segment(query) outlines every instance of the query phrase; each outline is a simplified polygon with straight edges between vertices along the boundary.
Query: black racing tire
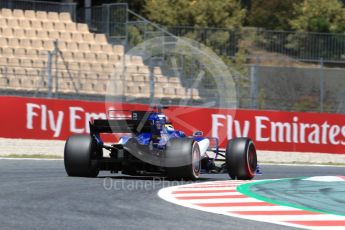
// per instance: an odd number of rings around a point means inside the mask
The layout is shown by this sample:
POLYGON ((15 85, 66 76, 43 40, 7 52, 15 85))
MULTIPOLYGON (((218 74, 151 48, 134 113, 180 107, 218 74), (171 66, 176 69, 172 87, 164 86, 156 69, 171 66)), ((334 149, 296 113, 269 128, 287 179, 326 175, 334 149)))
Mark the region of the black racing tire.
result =
POLYGON ((200 151, 198 143, 194 139, 188 138, 174 138, 176 139, 171 139, 167 145, 166 154, 166 165, 167 177, 170 179, 174 179, 179 180, 183 179, 188 180, 195 180, 199 178, 201 169, 200 151))
POLYGON ((226 165, 229 175, 231 179, 246 180, 252 180, 255 175, 256 170, 257 166, 257 158, 256 149, 254 144, 252 140, 248 138, 236 138, 229 141, 227 145, 226 152, 226 165))
POLYGON ((102 149, 96 147, 96 143, 93 140, 90 135, 74 135, 69 137, 65 144, 64 153, 64 161, 65 169, 68 175, 68 176, 83 177, 95 177, 99 174, 99 170, 96 164, 92 164, 92 159, 96 159, 100 156, 102 149))

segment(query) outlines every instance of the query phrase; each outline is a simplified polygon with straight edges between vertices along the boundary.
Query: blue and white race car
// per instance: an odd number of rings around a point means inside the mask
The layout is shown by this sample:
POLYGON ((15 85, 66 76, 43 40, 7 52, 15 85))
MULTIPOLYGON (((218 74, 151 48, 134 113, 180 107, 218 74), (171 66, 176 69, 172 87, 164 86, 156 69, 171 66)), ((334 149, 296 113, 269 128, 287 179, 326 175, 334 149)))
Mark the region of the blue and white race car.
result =
POLYGON ((220 150, 217 138, 204 137, 202 131, 195 131, 192 136, 187 136, 184 132, 174 129, 173 125, 162 112, 165 106, 156 106, 150 111, 131 111, 131 119, 116 118, 118 119, 94 120, 90 125, 90 135, 73 135, 66 141, 64 153, 64 162, 66 171, 69 176, 90 177, 96 177, 101 169, 116 173, 121 172, 128 175, 151 175, 156 174, 169 177, 167 178, 194 180, 198 179, 201 173, 228 173, 231 179, 251 180, 260 171, 257 162, 256 148, 252 140, 248 138, 236 138, 228 141, 226 149, 220 150), (103 142, 100 133, 119 133, 123 134, 117 143, 108 145, 103 142))

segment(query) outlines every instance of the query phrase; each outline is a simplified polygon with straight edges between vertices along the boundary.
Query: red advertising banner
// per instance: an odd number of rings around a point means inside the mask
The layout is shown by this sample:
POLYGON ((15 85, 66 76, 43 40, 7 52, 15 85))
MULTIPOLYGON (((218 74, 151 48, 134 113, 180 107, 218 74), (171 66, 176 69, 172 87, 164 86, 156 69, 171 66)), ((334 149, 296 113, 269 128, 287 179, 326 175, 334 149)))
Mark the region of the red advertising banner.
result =
MULTIPOLYGON (((274 111, 221 109, 178 106, 173 106, 164 111, 177 130, 181 130, 190 135, 197 130, 203 131, 205 136, 218 137, 223 148, 228 140, 235 137, 247 136, 253 139, 259 150, 335 153, 340 154, 345 153, 345 116, 338 114, 312 113, 298 113, 274 111)), ((38 139, 49 139, 65 140, 71 135, 79 133, 89 133, 88 122, 93 119, 107 118, 107 109, 120 110, 148 110, 147 105, 135 104, 108 104, 100 102, 81 101, 73 100, 43 99, 33 98, 0 96, 1 119, 0 137, 11 138, 38 139)))

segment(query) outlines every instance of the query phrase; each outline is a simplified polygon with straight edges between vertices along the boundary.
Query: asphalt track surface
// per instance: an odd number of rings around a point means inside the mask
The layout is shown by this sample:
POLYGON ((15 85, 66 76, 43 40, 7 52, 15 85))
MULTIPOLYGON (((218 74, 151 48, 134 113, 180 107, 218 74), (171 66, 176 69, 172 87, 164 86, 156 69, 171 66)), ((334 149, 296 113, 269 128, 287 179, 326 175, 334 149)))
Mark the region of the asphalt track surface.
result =
MULTIPOLYGON (((62 160, 10 160, 0 159, 0 229, 87 229, 149 229, 242 229, 269 230, 294 229, 294 228, 260 222, 251 221, 198 211, 175 205, 160 199, 157 195, 158 190, 163 187, 181 184, 175 181, 164 181, 159 178, 145 177, 129 177, 118 174, 103 173, 97 178, 76 178, 66 177, 62 160)), ((286 166, 261 165, 264 174, 256 179, 269 179, 307 176, 345 175, 345 167, 286 166)), ((227 174, 205 174, 200 181, 227 180, 227 174)))

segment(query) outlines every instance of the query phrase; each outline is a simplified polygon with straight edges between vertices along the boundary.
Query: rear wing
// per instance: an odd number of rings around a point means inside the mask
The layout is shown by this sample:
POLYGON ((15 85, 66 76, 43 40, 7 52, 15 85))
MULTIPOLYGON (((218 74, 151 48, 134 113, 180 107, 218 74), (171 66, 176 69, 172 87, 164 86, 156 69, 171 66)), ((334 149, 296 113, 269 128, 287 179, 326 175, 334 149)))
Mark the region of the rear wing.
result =
POLYGON ((95 120, 91 123, 90 121, 90 132, 93 133, 131 133, 150 132, 151 130, 151 121, 147 119, 151 113, 150 111, 131 111, 131 119, 125 119, 119 117, 119 119, 109 120, 102 120, 104 119, 95 120))
POLYGON ((94 122, 90 124, 90 131, 93 133, 135 133, 146 132, 150 132, 151 128, 151 126, 149 122, 148 121, 146 122, 142 125, 140 125, 140 123, 130 120, 94 120, 94 122))

